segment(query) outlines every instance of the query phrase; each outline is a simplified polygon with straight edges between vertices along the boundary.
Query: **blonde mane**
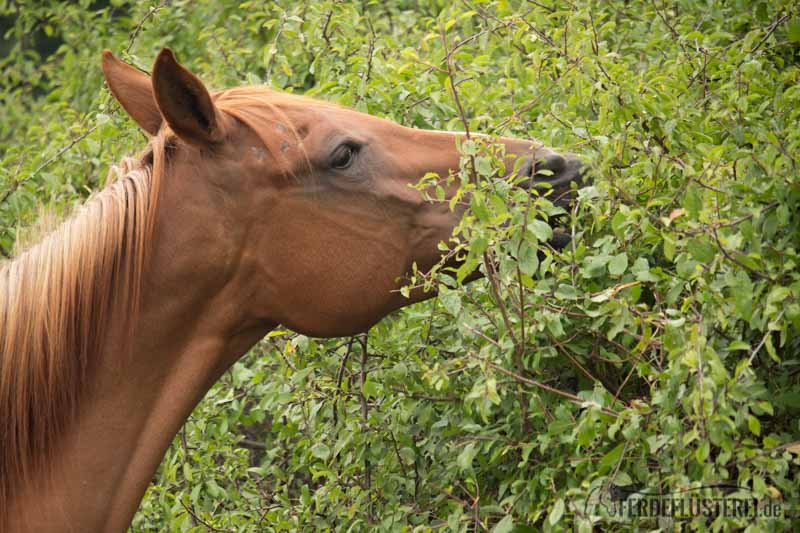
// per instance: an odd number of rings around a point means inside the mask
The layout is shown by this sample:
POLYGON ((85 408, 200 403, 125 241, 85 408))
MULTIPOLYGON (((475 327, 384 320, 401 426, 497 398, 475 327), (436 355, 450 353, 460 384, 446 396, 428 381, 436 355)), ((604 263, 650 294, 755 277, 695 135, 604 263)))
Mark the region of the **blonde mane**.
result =
POLYGON ((129 158, 110 170, 105 188, 88 201, 54 231, 13 259, 0 264, 0 525, 3 521, 11 497, 37 474, 47 472, 58 443, 74 418, 109 329, 111 317, 128 316, 128 334, 132 335, 139 302, 142 274, 152 233, 159 186, 164 164, 163 136, 152 140, 153 169, 129 158))
MULTIPOLYGON (((139 306, 143 272, 150 249, 160 186, 166 169, 165 147, 172 133, 166 127, 149 143, 153 155, 152 168, 130 158, 110 170, 105 188, 80 207, 76 213, 34 245, 21 252, 15 259, 0 263, 0 530, 11 497, 39 474, 48 472, 55 459, 56 446, 75 418, 112 325, 111 319, 126 319, 122 346, 130 346, 139 306)), ((275 141, 276 125, 286 126, 302 148, 301 135, 280 107, 290 104, 306 107, 334 105, 306 98, 254 87, 239 87, 214 94, 217 106, 251 127, 272 154, 280 159, 282 151, 275 141)))

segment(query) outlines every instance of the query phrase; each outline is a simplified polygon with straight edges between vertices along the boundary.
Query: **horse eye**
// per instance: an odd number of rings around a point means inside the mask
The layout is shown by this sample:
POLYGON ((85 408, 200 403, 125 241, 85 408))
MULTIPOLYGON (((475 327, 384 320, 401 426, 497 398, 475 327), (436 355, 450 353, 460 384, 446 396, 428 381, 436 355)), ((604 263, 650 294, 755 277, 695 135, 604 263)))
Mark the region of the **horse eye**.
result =
POLYGON ((334 151, 331 161, 331 166, 336 169, 342 170, 348 168, 352 163, 355 157, 358 148, 349 144, 343 144, 334 151))

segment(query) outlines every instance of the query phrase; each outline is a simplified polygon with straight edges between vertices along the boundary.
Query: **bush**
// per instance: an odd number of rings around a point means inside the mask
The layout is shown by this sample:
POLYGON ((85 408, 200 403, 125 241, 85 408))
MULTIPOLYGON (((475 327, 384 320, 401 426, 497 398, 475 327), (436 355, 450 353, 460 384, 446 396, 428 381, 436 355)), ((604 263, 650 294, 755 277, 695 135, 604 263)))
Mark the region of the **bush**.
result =
MULTIPOLYGON (((97 188, 107 165, 143 146, 143 139, 102 86, 99 51, 107 46, 147 70, 160 47, 169 46, 213 88, 254 82, 321 97, 415 127, 474 131, 539 139, 549 146, 582 154, 595 177, 569 212, 550 204, 547 195, 530 197, 499 178, 491 146, 464 142, 464 170, 477 172, 476 181, 461 185, 469 210, 451 243, 468 260, 464 271, 420 273, 415 282, 439 287, 439 297, 396 313, 361 338, 320 340, 275 330, 227 373, 199 405, 168 453, 135 518, 133 531, 394 530, 508 531, 631 529, 587 506, 595 495, 646 489, 668 493, 725 482, 797 515, 800 492, 800 276, 798 270, 800 211, 800 17, 791 1, 513 2, 502 0, 456 3, 434 0, 343 3, 331 1, 274 2, 59 2, 53 0, 22 7, 0 2, 3 25, 0 142, 0 249, 7 257, 42 203, 59 213, 97 188), (571 244, 559 253, 546 246, 553 232, 547 220, 572 236, 571 244), (467 268, 480 268, 488 279, 464 286, 458 283, 467 268), (464 109, 455 105, 453 86, 464 109)), ((691 530, 793 530, 799 519, 700 518, 690 521, 691 530)), ((678 522, 642 520, 640 527, 678 528, 678 522)), ((434 176, 419 184, 438 202, 434 176)))

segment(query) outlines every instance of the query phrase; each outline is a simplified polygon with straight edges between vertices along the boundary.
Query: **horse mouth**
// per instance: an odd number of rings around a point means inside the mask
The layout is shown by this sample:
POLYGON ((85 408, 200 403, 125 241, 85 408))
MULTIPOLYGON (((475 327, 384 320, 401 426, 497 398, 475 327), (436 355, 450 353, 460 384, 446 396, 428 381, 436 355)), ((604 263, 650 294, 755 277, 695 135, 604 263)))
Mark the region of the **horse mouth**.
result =
POLYGON ((517 173, 524 178, 518 185, 527 190, 536 189, 543 194, 549 190, 553 191, 547 196, 553 204, 566 208, 576 198, 576 190, 585 184, 585 166, 580 158, 573 154, 560 154, 549 151, 527 159, 517 173), (577 188, 571 187, 572 183, 577 184, 577 188))

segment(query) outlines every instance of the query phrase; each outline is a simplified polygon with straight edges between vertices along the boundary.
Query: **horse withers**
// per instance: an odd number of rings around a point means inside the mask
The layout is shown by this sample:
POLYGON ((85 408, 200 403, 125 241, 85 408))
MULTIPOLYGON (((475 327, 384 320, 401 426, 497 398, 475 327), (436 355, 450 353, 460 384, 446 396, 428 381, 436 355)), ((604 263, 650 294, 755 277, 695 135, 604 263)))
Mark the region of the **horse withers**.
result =
MULTIPOLYGON (((172 439, 200 399, 225 370, 278 323, 314 337, 344 336, 364 331, 393 310, 432 295, 416 290, 406 299, 397 290, 415 263, 423 271, 440 261, 439 241, 447 241, 461 214, 442 203, 428 203, 413 185, 429 171, 444 176, 460 167, 456 140, 465 134, 413 129, 325 102, 256 87, 240 87, 212 93, 166 49, 159 54, 150 77, 104 51, 103 68, 109 89, 135 122, 150 136, 141 158, 126 160, 112 171, 114 179, 54 232, 0 268, 0 531, 124 532, 172 439)), ((579 162, 531 141, 500 138, 509 159, 526 158, 521 172, 551 171, 533 176, 564 193, 580 175, 579 162)))

